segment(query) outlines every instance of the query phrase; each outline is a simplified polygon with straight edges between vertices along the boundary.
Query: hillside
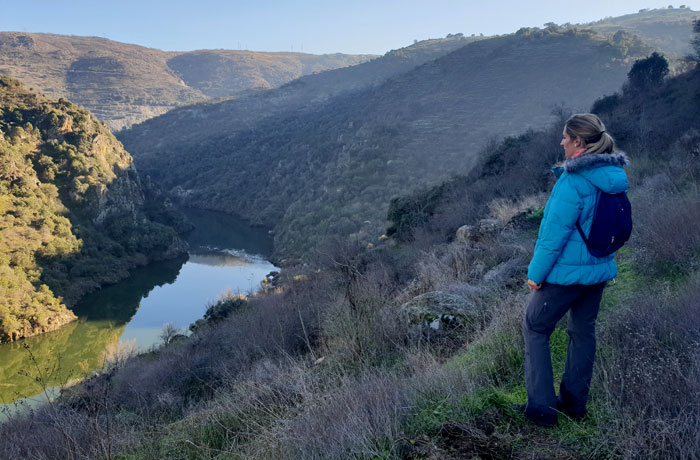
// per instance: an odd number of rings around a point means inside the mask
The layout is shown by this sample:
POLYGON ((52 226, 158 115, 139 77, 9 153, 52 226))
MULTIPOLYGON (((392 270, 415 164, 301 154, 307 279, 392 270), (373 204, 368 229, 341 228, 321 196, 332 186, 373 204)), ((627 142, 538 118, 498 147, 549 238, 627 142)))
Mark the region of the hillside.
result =
MULTIPOLYGON (((458 171, 468 171, 478 150, 486 145, 490 137, 507 135, 550 123, 554 105, 584 108, 602 93, 612 93, 620 87, 633 59, 651 52, 643 43, 621 32, 610 42, 587 30, 541 29, 522 29, 517 34, 474 41, 446 55, 391 78, 380 85, 340 95, 316 105, 267 117, 240 132, 225 130, 216 119, 230 119, 223 105, 214 105, 200 112, 213 128, 205 129, 174 121, 182 109, 119 134, 143 173, 183 196, 188 204, 230 212, 275 229, 275 245, 278 257, 299 257, 331 234, 373 242, 383 231, 389 198, 437 182, 458 171), (154 144, 145 143, 147 137, 160 140, 154 144)), ((182 120, 189 120, 195 114, 185 114, 182 120)), ((288 86, 304 85, 303 79, 288 86)))
POLYGON ((172 228, 151 219, 176 224, 179 219, 165 205, 155 189, 142 186, 131 157, 103 124, 83 109, 63 99, 51 100, 27 90, 16 80, 0 75, 0 251, 0 343, 55 329, 75 318, 67 308, 85 293, 128 276, 129 268, 154 260, 181 255, 187 247, 172 228))
POLYGON ((299 53, 271 53, 225 50, 205 50, 190 52, 167 52, 100 38, 12 32, 0 32, 0 72, 21 80, 28 86, 53 98, 67 98, 89 109, 100 119, 116 130, 166 112, 174 107, 216 97, 232 96, 250 89, 275 87, 304 75, 357 64, 373 57, 364 55, 314 55, 299 53))
MULTIPOLYGON (((473 169, 466 174, 460 174, 432 187, 394 198, 389 206, 388 217, 390 223, 387 233, 399 241, 411 241, 429 233, 433 240, 442 242, 452 239, 462 220, 474 215, 483 215, 489 212, 489 205, 497 201, 508 207, 525 195, 534 195, 548 189, 553 177, 546 167, 561 159, 561 150, 558 143, 565 117, 561 117, 552 129, 532 131, 508 137, 497 146, 490 146, 480 157, 473 169)), ((700 71, 695 70, 645 88, 635 88, 629 84, 621 91, 597 99, 589 110, 599 115, 621 148, 627 151, 632 160, 631 167, 636 174, 650 180, 649 186, 654 186, 653 179, 665 193, 667 187, 682 189, 695 182, 692 176, 700 150, 700 71)), ((689 249, 682 249, 669 241, 667 250, 679 257, 692 255, 689 249)), ((655 199, 645 204, 647 211, 659 201, 655 199)))
POLYGON ((440 57, 482 37, 466 37, 456 35, 446 38, 420 41, 410 46, 389 52, 379 58, 357 65, 302 77, 274 90, 257 92, 248 96, 214 103, 208 102, 178 108, 118 133, 119 139, 127 146, 128 150, 138 152, 139 156, 159 156, 160 152, 175 148, 183 142, 196 144, 205 139, 227 135, 251 129, 262 119, 284 113, 313 111, 321 104, 336 96, 380 85, 390 78, 406 72, 429 61, 440 57))
POLYGON ((683 57, 689 54, 692 50, 689 44, 692 37, 692 21, 700 17, 700 13, 687 8, 660 8, 656 9, 644 9, 637 13, 616 17, 611 17, 581 25, 610 37, 620 30, 634 34, 640 37, 649 45, 665 53, 671 53, 683 57))

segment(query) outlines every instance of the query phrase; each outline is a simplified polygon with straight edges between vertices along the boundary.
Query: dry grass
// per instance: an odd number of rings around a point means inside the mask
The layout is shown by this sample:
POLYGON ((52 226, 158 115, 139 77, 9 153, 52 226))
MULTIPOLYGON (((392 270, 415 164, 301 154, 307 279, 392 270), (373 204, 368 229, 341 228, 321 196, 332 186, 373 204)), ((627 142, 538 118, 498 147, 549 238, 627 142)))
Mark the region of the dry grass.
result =
POLYGON ((610 435, 619 445, 626 458, 672 459, 700 459, 700 335, 700 276, 696 273, 681 294, 662 290, 641 293, 628 302, 626 308, 618 312, 605 325, 601 338, 607 352, 599 365, 601 389, 604 399, 610 410, 607 422, 610 435))
POLYGON ((523 197, 518 199, 496 199, 490 202, 488 206, 490 217, 498 221, 501 225, 505 226, 517 215, 524 212, 541 208, 545 206, 548 196, 543 193, 523 197))
POLYGON ((635 242, 639 247, 637 258, 649 271, 656 274, 673 273, 690 273, 698 267, 694 263, 700 253, 700 198, 695 190, 685 193, 678 192, 672 182, 664 174, 650 178, 647 182, 634 196, 633 202, 635 242))
POLYGON ((508 232, 500 234, 497 240, 477 243, 456 241, 450 244, 442 245, 437 245, 425 252, 416 262, 416 277, 412 285, 413 290, 420 293, 436 290, 443 290, 450 291, 456 286, 470 285, 475 286, 481 284, 488 285, 489 290, 493 288, 492 279, 506 285, 510 284, 519 276, 525 276, 526 263, 531 252, 530 245, 522 243, 522 237, 516 232, 508 232))

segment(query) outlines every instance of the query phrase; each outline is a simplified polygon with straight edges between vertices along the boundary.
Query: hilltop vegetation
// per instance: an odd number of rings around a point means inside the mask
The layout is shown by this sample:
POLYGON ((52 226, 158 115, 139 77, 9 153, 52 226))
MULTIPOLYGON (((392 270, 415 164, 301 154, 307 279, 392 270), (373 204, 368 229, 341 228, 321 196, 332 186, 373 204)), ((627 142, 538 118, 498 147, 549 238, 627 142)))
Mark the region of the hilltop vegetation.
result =
MULTIPOLYGON (((547 431, 530 425, 510 404, 525 402, 521 324, 528 295, 525 277, 546 195, 554 180, 548 167, 563 157, 559 144, 565 109, 550 126, 498 141, 481 151, 474 171, 421 194, 412 194, 393 201, 395 238, 373 248, 341 239, 319 249, 311 265, 287 268, 261 293, 248 299, 224 298, 210 309, 188 340, 170 342, 154 353, 120 361, 102 375, 64 393, 64 398, 41 410, 0 426, 0 456, 45 458, 117 456, 132 459, 169 458, 254 458, 452 459, 462 458, 627 459, 700 459, 699 383, 700 205, 697 180, 700 175, 700 70, 670 78, 640 90, 633 75, 623 91, 598 100, 593 106, 632 161, 628 171, 635 224, 634 237, 616 257, 620 268, 617 281, 606 288, 599 321, 599 345, 588 416, 578 421, 560 415, 558 427, 547 431), (415 317, 410 307, 427 298, 450 300, 441 306, 451 313, 415 317), (459 240, 444 223, 456 221, 473 227, 459 240)), ((562 375, 568 337, 563 325, 552 334, 551 345, 555 375, 562 375)))
POLYGON ((689 8, 680 8, 666 7, 668 8, 642 9, 637 13, 603 19, 582 25, 610 37, 622 30, 638 36, 651 46, 667 54, 671 53, 680 56, 686 56, 691 50, 689 43, 693 35, 691 24, 698 16, 698 11, 694 11, 689 8))
POLYGON ((66 98, 84 106, 113 129, 117 130, 163 113, 177 106, 216 97, 233 96, 252 89, 265 89, 278 86, 306 74, 357 64, 375 56, 361 55, 314 55, 299 53, 272 53, 226 50, 204 50, 189 52, 167 52, 100 38, 12 32, 0 32, 0 72, 19 79, 28 86, 53 98, 66 98))
MULTIPOLYGON (((515 133, 528 126, 538 128, 552 121, 552 107, 563 102, 575 107, 586 107, 603 92, 618 90, 635 57, 645 56, 652 51, 636 38, 620 32, 611 42, 587 30, 549 28, 544 30, 526 28, 513 35, 477 40, 375 86, 341 94, 325 101, 259 118, 254 110, 251 120, 236 108, 245 101, 233 101, 201 108, 180 109, 119 134, 121 139, 135 158, 140 170, 167 189, 174 189, 190 205, 228 212, 275 229, 276 258, 298 258, 332 235, 374 243, 383 231, 389 198, 442 181, 457 171, 469 171, 477 153, 491 137, 515 133), (239 121, 241 126, 230 130, 226 127, 239 121), (159 138, 157 143, 145 141, 149 138, 159 138), (200 115, 203 121, 189 123, 200 115)), ((288 85, 289 89, 313 85, 316 78, 308 77, 288 85)))
POLYGON ((28 91, 16 80, 0 75, 0 229, 1 237, 0 254, 0 343, 54 329, 75 318, 67 308, 86 292, 128 276, 128 269, 154 259, 172 257, 183 252, 186 248, 173 229, 149 219, 148 215, 171 224, 179 224, 178 216, 165 208, 155 189, 148 190, 142 187, 131 158, 105 126, 83 109, 65 100, 53 101, 28 91))

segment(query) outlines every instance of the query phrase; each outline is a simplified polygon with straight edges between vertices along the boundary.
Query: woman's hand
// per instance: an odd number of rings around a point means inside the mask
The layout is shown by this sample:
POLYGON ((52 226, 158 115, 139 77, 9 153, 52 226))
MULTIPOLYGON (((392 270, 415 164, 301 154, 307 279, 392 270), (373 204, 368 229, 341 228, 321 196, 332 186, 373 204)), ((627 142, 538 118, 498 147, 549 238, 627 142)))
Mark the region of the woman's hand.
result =
POLYGON ((528 286, 530 290, 537 290, 541 289, 542 285, 541 283, 539 284, 538 284, 533 281, 529 279, 528 280, 528 286))

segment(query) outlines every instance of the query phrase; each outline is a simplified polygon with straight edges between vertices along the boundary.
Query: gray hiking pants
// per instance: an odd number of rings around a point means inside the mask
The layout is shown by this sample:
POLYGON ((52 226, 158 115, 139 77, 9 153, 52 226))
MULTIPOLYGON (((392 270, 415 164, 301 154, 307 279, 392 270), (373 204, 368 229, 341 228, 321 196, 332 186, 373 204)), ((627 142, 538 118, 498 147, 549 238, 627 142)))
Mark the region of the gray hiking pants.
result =
POLYGON ((567 331, 569 336, 565 371, 561 380, 559 402, 572 413, 584 414, 591 380, 596 348, 595 325, 605 283, 594 285, 558 285, 543 283, 541 289, 533 292, 522 326, 525 345, 525 374, 528 399, 527 410, 530 414, 556 414, 556 406, 557 402, 554 389, 549 339, 557 323, 569 310, 570 312, 567 331))

